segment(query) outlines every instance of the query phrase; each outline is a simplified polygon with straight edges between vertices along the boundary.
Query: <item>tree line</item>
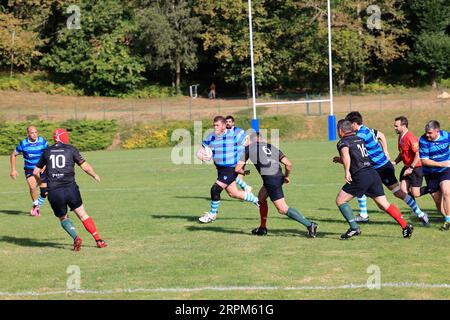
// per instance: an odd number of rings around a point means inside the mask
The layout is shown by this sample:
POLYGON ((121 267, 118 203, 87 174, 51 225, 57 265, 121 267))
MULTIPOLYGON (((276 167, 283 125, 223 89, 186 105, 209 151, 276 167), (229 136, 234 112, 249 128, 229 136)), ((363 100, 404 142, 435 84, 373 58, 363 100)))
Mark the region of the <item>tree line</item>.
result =
MULTIPOLYGON (((74 83, 88 94, 114 95, 136 89, 148 83, 171 84, 178 88, 197 82, 207 83, 213 81, 224 87, 241 90, 247 87, 250 80, 250 63, 247 0, 79 0, 72 2, 57 0, 0 0, 0 67, 3 72, 25 72, 43 70, 59 81, 74 83)), ((447 0, 376 0, 370 1, 332 0, 333 71, 337 88, 362 87, 368 82, 379 81, 409 85, 435 84, 441 79, 450 78, 450 7, 447 0)), ((259 87, 282 91, 327 87, 328 72, 326 0, 252 0, 256 80, 259 87)))

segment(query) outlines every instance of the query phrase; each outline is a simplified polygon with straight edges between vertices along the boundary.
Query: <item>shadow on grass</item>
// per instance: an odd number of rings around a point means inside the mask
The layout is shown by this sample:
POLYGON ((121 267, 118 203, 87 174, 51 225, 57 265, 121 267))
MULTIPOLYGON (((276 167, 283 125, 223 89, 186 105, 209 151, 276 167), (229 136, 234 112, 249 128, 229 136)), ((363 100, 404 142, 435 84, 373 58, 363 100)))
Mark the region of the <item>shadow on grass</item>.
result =
POLYGON ((61 249, 67 249, 68 247, 72 247, 72 244, 67 244, 67 245, 55 242, 43 241, 27 238, 22 238, 6 236, 1 236, 0 238, 0 242, 5 242, 25 247, 51 247, 61 249))
MULTIPOLYGON (((190 226, 186 227, 187 230, 195 232, 198 231, 204 231, 220 233, 248 235, 254 237, 259 237, 251 234, 251 230, 245 231, 238 229, 233 229, 210 225, 206 226, 202 226, 190 226)), ((281 237, 304 237, 310 239, 312 239, 307 236, 307 232, 305 230, 297 229, 268 229, 268 237, 272 236, 281 237)), ((318 229, 316 238, 330 238, 340 240, 340 235, 346 231, 345 226, 342 233, 322 231, 318 229)), ((364 237, 379 238, 392 238, 391 236, 379 235, 371 234, 369 235, 364 235, 364 237)), ((263 238, 265 236, 260 236, 263 238)))
POLYGON ((20 215, 25 214, 29 215, 29 212, 22 211, 16 210, 0 210, 0 214, 16 215, 20 215))
MULTIPOLYGON (((184 219, 188 221, 194 221, 198 222, 198 220, 200 217, 200 215, 196 216, 188 215, 152 215, 153 218, 160 219, 184 219)), ((220 216, 220 219, 229 220, 255 220, 255 218, 240 218, 232 217, 220 216)))
MULTIPOLYGON (((176 196, 173 198, 182 199, 200 199, 205 200, 209 202, 211 201, 211 199, 210 197, 198 196, 176 196)), ((220 199, 221 202, 228 201, 238 201, 240 200, 232 199, 220 199)))

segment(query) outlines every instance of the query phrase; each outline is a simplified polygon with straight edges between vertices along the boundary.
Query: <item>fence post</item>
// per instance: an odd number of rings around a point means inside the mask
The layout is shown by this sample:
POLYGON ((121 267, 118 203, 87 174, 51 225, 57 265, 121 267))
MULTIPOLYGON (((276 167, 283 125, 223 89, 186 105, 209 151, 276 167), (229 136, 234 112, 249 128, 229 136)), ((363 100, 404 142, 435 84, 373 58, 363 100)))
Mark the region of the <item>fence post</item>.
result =
POLYGON ((350 90, 349 97, 349 110, 351 113, 352 109, 352 94, 350 90))
POLYGON ((309 108, 309 101, 308 103, 309 99, 308 93, 307 92, 305 96, 307 102, 306 105, 307 111, 307 113, 308 117, 310 115, 309 108))
POLYGON ((77 107, 75 103, 74 110, 74 115, 76 121, 77 119, 77 107))
POLYGON ((379 102, 379 108, 381 112, 382 110, 382 94, 380 91, 379 102))
POLYGON ((192 96, 189 100, 189 120, 192 120, 192 96))
POLYGON ((18 121, 20 122, 20 118, 21 116, 20 112, 20 108, 17 108, 18 121))
MULTIPOLYGON (((319 101, 319 117, 322 113, 322 108, 321 101, 319 101)), ((321 95, 319 92, 318 96, 318 100, 321 100, 321 95)))
POLYGON ((45 108, 46 108, 46 119, 48 122, 49 118, 49 109, 47 104, 45 108))
POLYGON ((134 106, 132 102, 131 104, 131 118, 133 125, 134 123, 134 106))
POLYGON ((160 115, 162 121, 163 119, 163 101, 161 97, 160 99, 160 115))
POLYGON ((105 103, 103 103, 103 119, 105 122, 106 118, 106 110, 105 103))

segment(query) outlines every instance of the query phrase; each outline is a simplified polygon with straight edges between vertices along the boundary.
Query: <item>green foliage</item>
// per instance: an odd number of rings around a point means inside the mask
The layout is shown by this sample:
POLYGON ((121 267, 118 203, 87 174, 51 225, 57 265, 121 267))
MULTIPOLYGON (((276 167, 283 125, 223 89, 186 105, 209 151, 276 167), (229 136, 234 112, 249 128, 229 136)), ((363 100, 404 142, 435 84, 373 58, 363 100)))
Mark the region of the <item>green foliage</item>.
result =
POLYGON ((414 51, 410 56, 411 61, 417 65, 417 71, 420 75, 425 76, 433 80, 450 75, 450 67, 449 63, 450 59, 450 36, 438 33, 422 33, 418 38, 415 44, 414 51))
POLYGON ((402 85, 396 85, 379 82, 375 82, 373 83, 369 83, 365 84, 363 90, 365 93, 386 94, 403 93, 407 91, 406 87, 402 85))
POLYGON ((450 78, 446 79, 441 79, 439 82, 440 86, 446 88, 450 89, 450 78))
POLYGON ((65 24, 61 24, 56 43, 51 49, 50 53, 41 60, 42 65, 53 70, 58 74, 63 76, 68 80, 76 84, 90 94, 114 96, 120 93, 127 92, 137 88, 144 78, 140 75, 144 70, 141 58, 131 54, 129 33, 134 32, 135 28, 131 20, 131 8, 123 1, 108 0, 104 1, 89 1, 85 0, 79 4, 82 16, 80 29, 68 29, 65 24))
POLYGON ((82 151, 106 149, 110 145, 117 130, 117 125, 115 121, 98 121, 90 120, 78 121, 73 120, 62 122, 49 122, 39 121, 17 122, 13 123, 7 122, 0 122, 0 154, 6 155, 11 153, 19 142, 26 137, 26 128, 31 125, 36 126, 40 135, 44 137, 51 144, 53 140, 53 132, 57 127, 65 128, 69 131, 70 143, 74 145, 82 151))
POLYGON ((187 72, 196 69, 198 60, 196 39, 202 26, 199 18, 194 16, 188 1, 184 0, 174 1, 164 0, 166 1, 143 1, 142 5, 137 10, 137 46, 139 50, 143 55, 146 64, 150 70, 163 70, 168 68, 176 78, 176 86, 179 91, 181 78, 181 69, 187 72))
POLYGON ((76 88, 75 84, 69 83, 63 84, 52 81, 44 72, 35 72, 27 74, 14 74, 12 78, 6 74, 0 74, 0 90, 28 91, 31 92, 41 92, 49 94, 55 94, 77 96, 84 94, 83 90, 76 88))

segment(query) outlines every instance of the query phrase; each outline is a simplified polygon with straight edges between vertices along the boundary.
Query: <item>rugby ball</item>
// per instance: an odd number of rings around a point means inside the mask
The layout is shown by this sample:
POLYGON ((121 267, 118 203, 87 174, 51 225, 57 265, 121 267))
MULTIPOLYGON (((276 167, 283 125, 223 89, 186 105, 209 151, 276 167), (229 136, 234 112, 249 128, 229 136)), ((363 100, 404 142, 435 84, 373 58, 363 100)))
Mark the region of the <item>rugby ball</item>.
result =
POLYGON ((209 161, 212 159, 213 153, 212 149, 208 147, 204 147, 199 149, 196 155, 198 159, 202 160, 203 161, 209 161))

